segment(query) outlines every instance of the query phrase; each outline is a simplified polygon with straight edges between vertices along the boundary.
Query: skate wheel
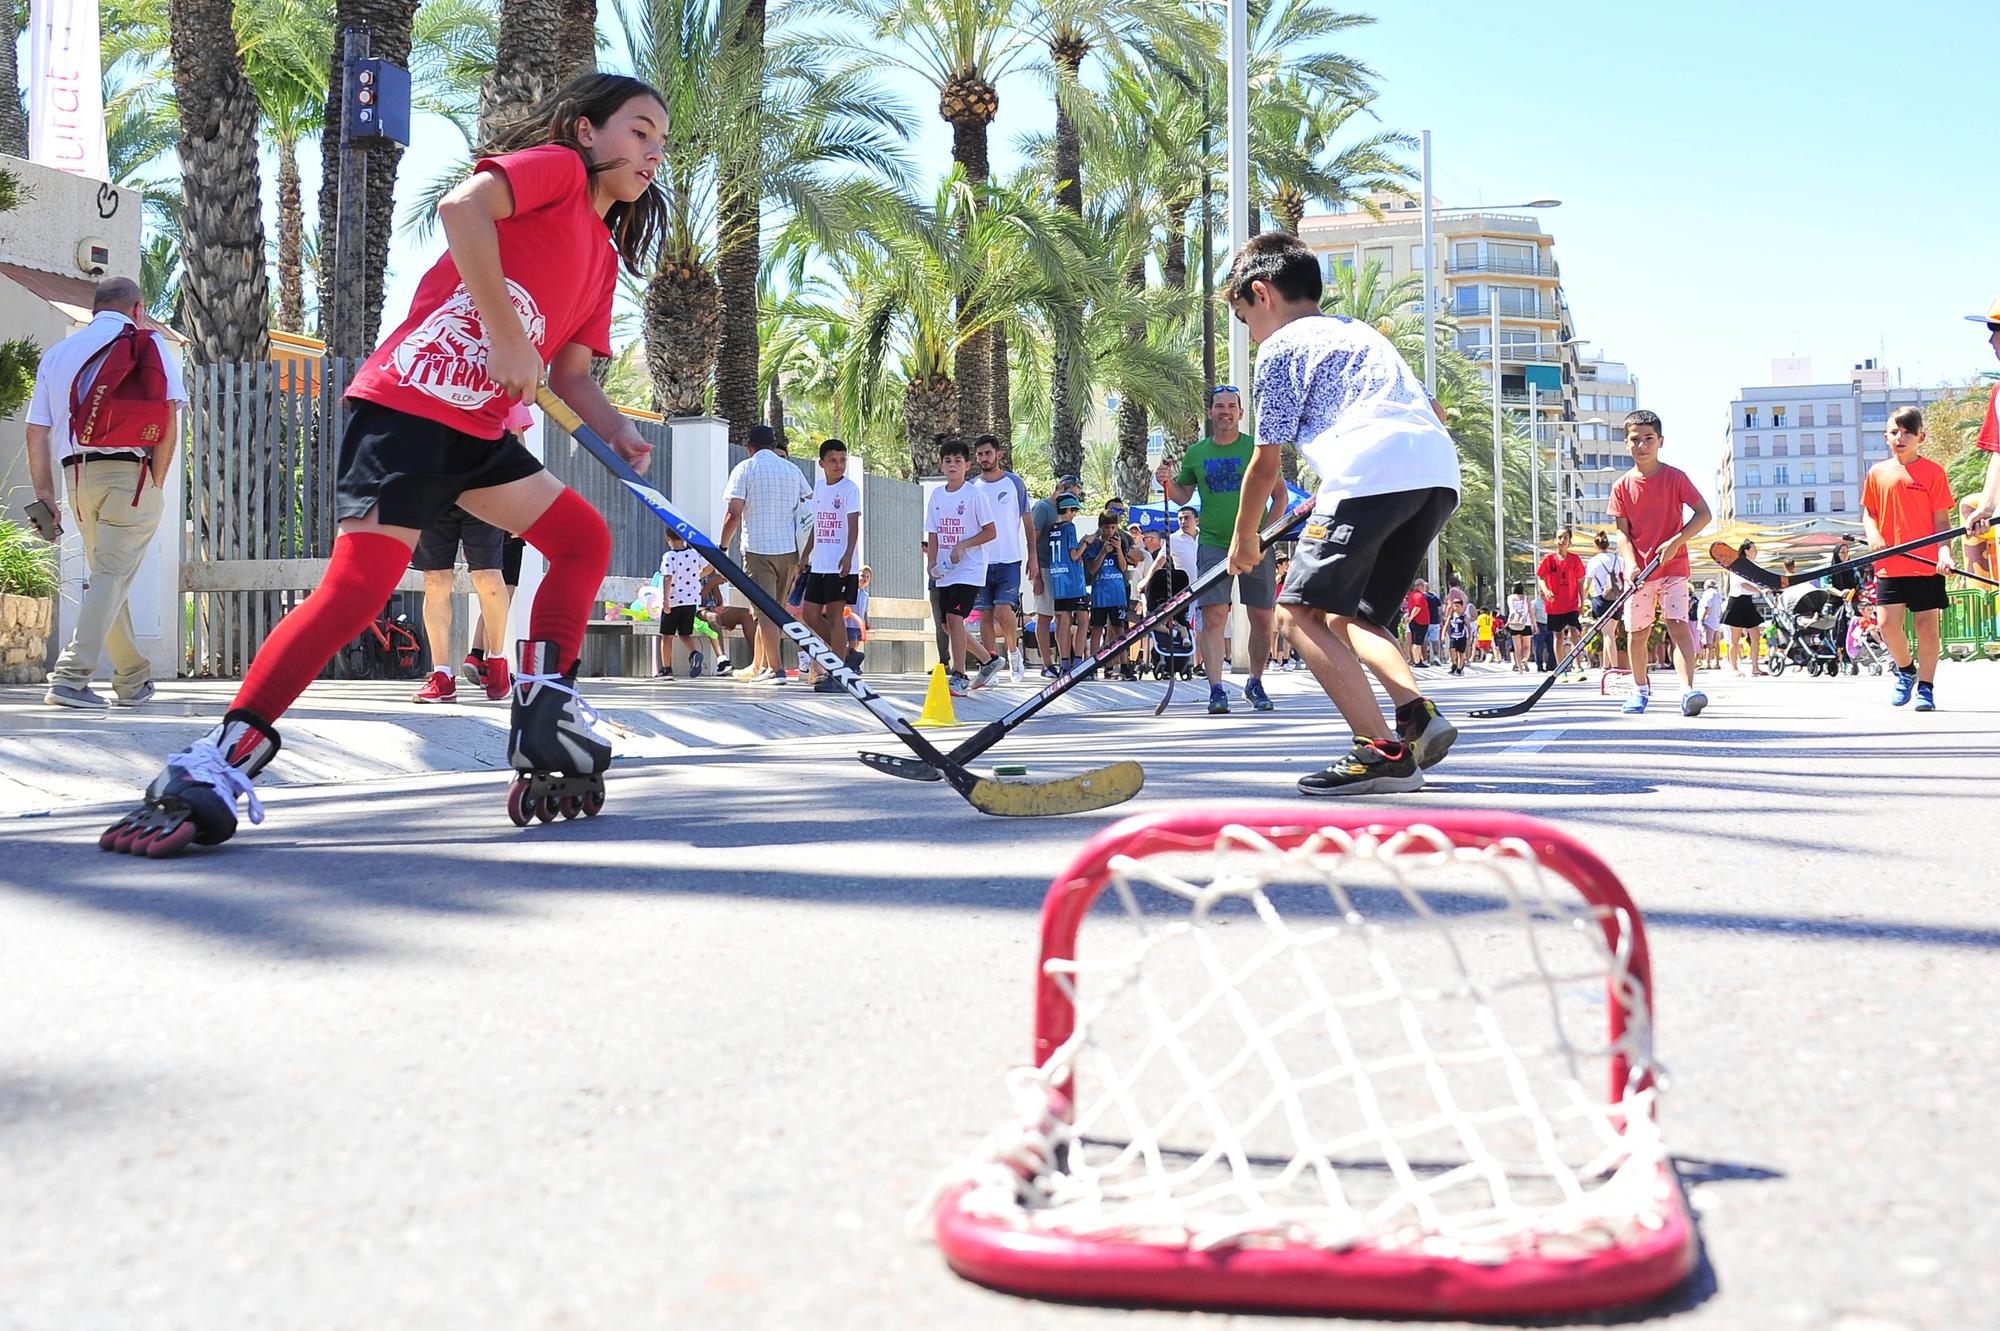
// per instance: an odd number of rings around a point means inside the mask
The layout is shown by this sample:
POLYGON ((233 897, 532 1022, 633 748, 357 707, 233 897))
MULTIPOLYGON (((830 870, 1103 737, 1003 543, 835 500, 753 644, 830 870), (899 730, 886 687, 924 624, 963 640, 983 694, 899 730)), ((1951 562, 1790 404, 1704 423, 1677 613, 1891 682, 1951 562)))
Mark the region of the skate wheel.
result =
POLYGON ((118 839, 130 820, 129 814, 127 819, 122 819, 105 830, 101 835, 98 843, 101 851, 108 852, 116 852, 118 839))
POLYGON ((551 795, 545 795, 535 805, 534 814, 544 824, 551 822, 557 817, 560 810, 560 802, 557 796, 551 795))
POLYGON ((601 791, 592 791, 585 794, 581 800, 581 810, 585 817, 596 817, 605 804, 605 794, 601 791))
POLYGON ((529 806, 528 795, 530 784, 526 777, 518 777, 510 786, 507 801, 507 811, 511 821, 518 827, 527 827, 532 819, 532 811, 529 806))
POLYGON ((573 820, 581 814, 581 796, 566 796, 561 799, 560 806, 560 814, 566 820, 573 820))
POLYGON ((157 859, 176 857, 194 840, 197 829, 192 821, 184 821, 135 845, 133 853, 144 853, 147 857, 157 859))
POLYGON ((131 853, 133 845, 149 828, 144 820, 134 819, 115 832, 112 849, 119 853, 131 853))

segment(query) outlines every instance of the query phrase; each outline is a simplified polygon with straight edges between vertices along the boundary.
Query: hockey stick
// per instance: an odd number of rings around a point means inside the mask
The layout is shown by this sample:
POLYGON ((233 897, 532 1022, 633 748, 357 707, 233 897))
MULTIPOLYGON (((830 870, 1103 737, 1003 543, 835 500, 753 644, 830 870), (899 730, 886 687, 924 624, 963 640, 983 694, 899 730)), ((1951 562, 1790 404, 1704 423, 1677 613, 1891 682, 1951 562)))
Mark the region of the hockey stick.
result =
MULTIPOLYGON (((1127 649, 1144 634, 1229 574, 1226 560, 1222 560, 1154 607, 1121 637, 1047 685, 999 719, 990 722, 958 745, 949 758, 956 763, 969 762, 1103 665, 1127 649)), ((940 773, 924 764, 902 756, 863 751, 858 758, 875 770, 912 780, 936 781, 940 773)), ((1260 546, 1266 548, 1312 514, 1315 501, 1310 497, 1283 514, 1259 534, 1260 546)))
POLYGON ((1135 796, 1145 779, 1141 765, 1128 759, 1077 776, 1040 782, 1004 781, 978 777, 956 761, 943 755, 836 653, 759 586, 707 536, 686 520, 546 385, 537 394, 537 403, 664 523, 700 552, 710 565, 745 596, 757 612, 765 616, 924 761, 935 767, 958 793, 980 812, 1002 816, 1037 816, 1090 811, 1121 803, 1135 796))
POLYGON ((1548 692, 1571 665, 1603 631, 1605 625, 1619 615, 1627 601, 1659 565, 1661 556, 1656 553, 1635 579, 1580 636, 1577 642, 1529 696, 1522 701, 1502 707, 1471 710, 1469 716, 1480 719, 1505 718, 1523 714, 1532 709, 1548 692))
POLYGON ((1880 560, 1927 546, 1946 542, 1968 533, 1968 526, 1962 525, 1915 540, 1877 550, 1818 568, 1789 574, 1764 568, 1743 557, 1740 549, 1720 540, 1708 547, 1711 559, 1727 571, 1747 581, 1770 590, 1783 590, 1793 585, 1812 582, 1833 574, 1861 568, 1880 560))

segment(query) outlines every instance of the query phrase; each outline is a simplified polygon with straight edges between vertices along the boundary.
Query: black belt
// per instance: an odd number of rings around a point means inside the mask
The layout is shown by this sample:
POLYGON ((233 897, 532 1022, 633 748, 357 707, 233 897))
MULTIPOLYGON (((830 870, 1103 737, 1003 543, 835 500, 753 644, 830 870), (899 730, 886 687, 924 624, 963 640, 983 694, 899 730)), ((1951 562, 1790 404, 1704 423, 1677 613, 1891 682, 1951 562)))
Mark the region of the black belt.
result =
POLYGON ((144 454, 130 452, 115 451, 107 452, 72 453, 60 460, 58 467, 64 469, 87 462, 111 460, 139 463, 143 463, 147 460, 144 454))

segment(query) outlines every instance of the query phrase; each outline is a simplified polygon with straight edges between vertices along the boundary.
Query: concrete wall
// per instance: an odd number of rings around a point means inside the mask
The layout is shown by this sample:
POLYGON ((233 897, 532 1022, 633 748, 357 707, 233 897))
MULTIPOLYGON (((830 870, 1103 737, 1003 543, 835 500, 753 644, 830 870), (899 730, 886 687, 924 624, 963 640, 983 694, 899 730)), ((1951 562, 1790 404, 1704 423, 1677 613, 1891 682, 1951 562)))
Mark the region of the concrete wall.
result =
POLYGON ((0 153, 0 165, 22 182, 27 199, 14 211, 0 215, 0 260, 44 271, 94 280, 97 276, 138 276, 140 271, 141 197, 138 193, 0 153), (77 264, 78 243, 86 238, 103 242, 110 254, 103 274, 87 272, 77 264))

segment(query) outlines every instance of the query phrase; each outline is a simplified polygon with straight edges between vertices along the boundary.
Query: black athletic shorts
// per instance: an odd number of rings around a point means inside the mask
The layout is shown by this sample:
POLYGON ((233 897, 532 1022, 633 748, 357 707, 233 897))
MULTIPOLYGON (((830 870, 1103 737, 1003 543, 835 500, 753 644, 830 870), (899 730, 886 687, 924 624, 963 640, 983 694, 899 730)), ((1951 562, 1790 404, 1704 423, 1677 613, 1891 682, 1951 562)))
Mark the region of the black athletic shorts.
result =
POLYGON ((1447 487, 1422 489, 1343 499, 1330 514, 1312 514, 1295 548, 1287 581, 1278 598, 1280 604, 1298 604, 1326 613, 1363 619, 1390 634, 1431 544, 1457 505, 1457 493, 1447 487))
POLYGON ((1945 576, 1932 574, 1886 577, 1879 577, 1877 581, 1877 602, 1882 605, 1904 605, 1909 612, 1937 611, 1945 609, 1949 603, 1945 576))
POLYGON ((504 584, 510 588, 518 588, 522 564, 525 542, 520 536, 508 535, 503 544, 501 566, 504 584))
POLYGON ((1575 630, 1580 628, 1580 611, 1550 612, 1547 618, 1547 628, 1552 633, 1567 629, 1575 630))
POLYGON ((690 636, 694 634, 696 607, 689 605, 681 605, 669 608, 662 613, 660 620, 660 633, 664 636, 690 636))
MULTIPOLYGON (((467 568, 472 571, 502 570, 507 533, 473 516, 455 504, 422 532, 412 557, 411 568, 420 571, 450 570, 454 568, 459 549, 463 545, 467 568)), ((517 557, 515 566, 517 580, 519 563, 517 557)))
POLYGON ((1127 620, 1126 606, 1105 606, 1091 608, 1089 623, 1091 627, 1100 627, 1107 626, 1121 628, 1125 627, 1127 620))
POLYGON ((382 524, 426 531, 453 506, 463 492, 510 483, 545 469, 511 432, 494 439, 481 439, 437 422, 361 399, 350 399, 348 420, 338 449, 335 519, 360 518, 375 509, 382 524))
POLYGON ((812 572, 807 577, 804 593, 804 602, 821 606, 835 604, 852 605, 859 591, 859 579, 857 574, 847 574, 812 572))
POLYGON ((1081 613, 1090 611, 1089 597, 1085 596, 1057 598, 1055 602, 1056 612, 1060 614, 1081 613))
POLYGON ((941 612, 948 617, 966 618, 971 612, 981 587, 972 583, 936 587, 935 591, 941 612))

